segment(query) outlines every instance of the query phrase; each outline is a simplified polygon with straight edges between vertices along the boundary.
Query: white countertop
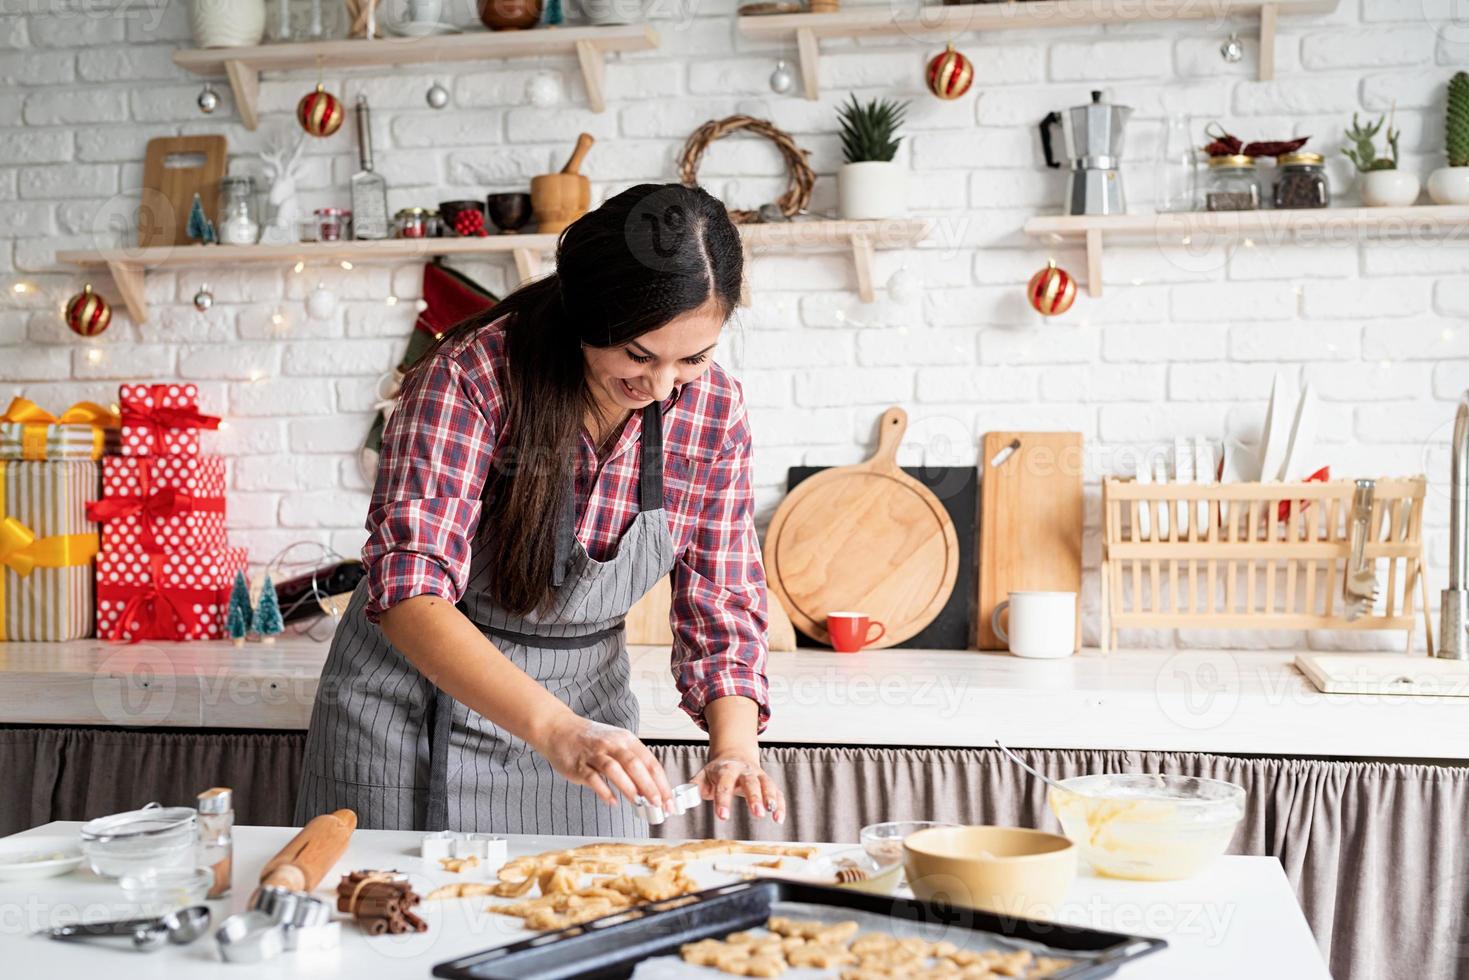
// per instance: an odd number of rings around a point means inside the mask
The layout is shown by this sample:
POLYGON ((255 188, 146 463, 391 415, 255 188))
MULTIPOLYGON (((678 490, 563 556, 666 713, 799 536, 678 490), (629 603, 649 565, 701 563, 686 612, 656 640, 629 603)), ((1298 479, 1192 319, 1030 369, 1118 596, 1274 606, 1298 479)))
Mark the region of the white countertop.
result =
MULTIPOLYGON (((91 943, 62 943, 31 936, 30 932, 51 925, 133 915, 116 885, 81 869, 63 877, 31 882, 0 882, 0 904, 9 911, 0 918, 0 957, 6 976, 22 978, 104 976, 110 980, 161 980, 256 977, 321 977, 424 978, 434 964, 526 936, 515 920, 482 912, 487 899, 424 903, 419 910, 430 925, 428 933, 369 938, 347 925, 339 950, 287 954, 267 963, 245 967, 220 961, 211 936, 186 946, 167 946, 148 954, 107 948, 91 943)), ((1083 871, 1061 909, 1062 919, 1107 930, 1166 938, 1170 946, 1125 968, 1117 974, 1125 980, 1233 980, 1250 976, 1329 980, 1327 969, 1278 861, 1272 858, 1230 856, 1193 880, 1173 883, 1140 883, 1097 878, 1083 871)), ((460 878, 416 858, 418 833, 398 831, 357 831, 344 859, 324 879, 316 893, 332 901, 337 879, 349 870, 395 868, 413 873, 418 891, 460 878)), ((234 891, 228 900, 215 903, 215 921, 244 907, 262 865, 296 833, 292 828, 237 827, 234 891)), ((575 846, 581 838, 511 837, 512 856, 575 846)), ((58 821, 14 837, 75 838, 78 824, 58 821)))
MULTIPOLYGON (((767 743, 937 747, 988 747, 998 738, 1013 747, 1127 749, 1270 755, 1469 760, 1469 698, 1320 694, 1292 665, 1294 651, 1139 650, 1089 651, 1058 661, 1024 660, 1002 652, 883 650, 850 655, 815 649, 771 654, 772 721, 763 739, 767 743)), ((326 644, 285 636, 273 645, 210 643, 116 645, 93 640, 60 644, 0 643, 0 723, 301 730, 307 726, 326 644)), ((633 647, 632 686, 642 706, 641 738, 698 741, 705 736, 678 708, 665 647, 633 647)))

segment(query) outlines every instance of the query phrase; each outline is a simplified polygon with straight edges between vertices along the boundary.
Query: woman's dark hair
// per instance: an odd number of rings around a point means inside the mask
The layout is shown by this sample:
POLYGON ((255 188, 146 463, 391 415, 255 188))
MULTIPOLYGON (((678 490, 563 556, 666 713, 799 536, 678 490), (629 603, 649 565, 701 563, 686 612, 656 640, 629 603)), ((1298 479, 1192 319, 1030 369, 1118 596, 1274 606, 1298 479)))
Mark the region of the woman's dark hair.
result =
POLYGON ((740 295, 743 259, 741 240, 722 203, 703 189, 676 184, 639 184, 614 196, 564 229, 557 243, 555 273, 521 287, 491 309, 459 325, 445 335, 444 342, 505 319, 509 384, 508 430, 486 485, 481 541, 490 551, 490 593, 498 605, 520 615, 535 609, 548 596, 555 555, 555 532, 586 411, 593 403, 586 382, 582 346, 611 347, 622 345, 712 301, 728 317, 740 295))

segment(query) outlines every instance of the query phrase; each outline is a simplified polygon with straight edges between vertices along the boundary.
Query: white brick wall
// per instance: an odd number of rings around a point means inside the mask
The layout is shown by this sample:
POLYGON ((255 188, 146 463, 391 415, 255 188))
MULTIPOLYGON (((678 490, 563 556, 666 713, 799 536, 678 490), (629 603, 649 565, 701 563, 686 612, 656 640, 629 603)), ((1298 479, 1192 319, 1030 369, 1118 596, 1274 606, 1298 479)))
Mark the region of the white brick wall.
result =
MULTIPOLYGON (((1244 62, 1226 66, 1216 54, 1224 29, 1207 21, 959 37, 977 72, 971 95, 942 104, 922 90, 921 69, 936 44, 899 38, 829 43, 821 65, 822 101, 773 95, 765 82, 783 48, 736 37, 730 0, 659 23, 663 48, 608 61, 606 113, 589 113, 573 59, 446 65, 327 74, 326 85, 350 100, 363 91, 373 101, 378 165, 390 182, 390 208, 525 187, 529 177, 559 166, 580 130, 599 137, 586 165, 598 198, 634 181, 671 179, 681 141, 702 120, 739 111, 769 118, 796 134, 821 174, 813 206, 834 207, 835 107, 849 92, 913 99, 901 157, 911 168, 914 209, 942 220, 935 243, 878 257, 878 282, 905 266, 923 283, 917 302, 857 303, 851 269, 839 256, 764 254, 752 268, 755 307, 741 311, 720 359, 744 379, 756 437, 760 521, 769 520, 788 465, 853 462, 871 449, 873 420, 891 403, 908 406, 915 432, 904 458, 915 462, 996 427, 1076 427, 1092 441, 1093 480, 1131 448, 1181 435, 1253 435, 1276 369, 1312 384, 1323 399, 1322 458, 1340 475, 1422 468, 1446 483, 1448 420, 1469 379, 1469 247, 1462 242, 1214 245, 1145 244, 1108 249, 1105 298, 1082 296, 1067 317, 1045 321, 1027 309, 1021 287, 1049 252, 1019 232, 1028 215, 1058 208, 1064 177, 1043 167, 1034 125, 1047 110, 1081 103, 1093 86, 1134 107, 1124 173, 1133 208, 1150 208, 1165 114, 1188 113, 1196 130, 1214 118, 1247 139, 1311 134, 1312 148, 1328 154, 1337 200, 1354 204, 1350 172, 1336 153, 1350 113, 1396 110, 1410 164, 1424 176, 1441 158, 1443 81, 1469 61, 1469 47, 1443 32, 1455 15, 1449 0, 1361 0, 1320 18, 1282 18, 1275 82, 1255 81, 1257 45, 1247 36, 1244 62), (566 95, 559 108, 531 108, 524 89, 533 73, 550 74, 566 95), (429 111, 422 94, 437 79, 453 93, 448 110, 429 111)), ((0 283, 34 282, 38 296, 0 300, 0 397, 19 391, 58 409, 76 398, 108 399, 118 380, 176 376, 200 382, 208 407, 230 420, 209 442, 232 457, 231 524, 257 560, 302 537, 355 550, 366 498, 355 460, 381 373, 392 367, 413 320, 419 269, 209 269, 150 277, 151 323, 132 325, 107 276, 93 277, 116 308, 113 330, 89 344, 60 328, 55 311, 82 278, 53 262, 57 247, 93 247, 136 189, 146 139, 177 133, 224 132, 240 169, 259 173, 253 153, 317 78, 311 71, 265 78, 260 132, 242 129, 225 84, 214 117, 196 112, 197 80, 171 66, 171 50, 189 40, 183 0, 0 5, 0 283), (307 318, 302 301, 319 281, 338 293, 338 311, 324 321, 307 318), (189 301, 207 283, 216 305, 203 315, 189 301)), ((730 140, 707 153, 703 171, 709 186, 736 206, 752 206, 779 192, 781 166, 760 141, 730 140)), ((357 167, 352 128, 308 147, 302 206, 347 203, 342 183, 357 167)), ((459 263, 495 290, 506 282, 503 264, 459 263)), ((1445 494, 1429 501, 1430 534, 1443 537, 1445 494)), ((1082 253, 1067 245, 1048 254, 1083 275, 1082 253)), ((1443 585, 1440 546, 1431 586, 1443 585)))

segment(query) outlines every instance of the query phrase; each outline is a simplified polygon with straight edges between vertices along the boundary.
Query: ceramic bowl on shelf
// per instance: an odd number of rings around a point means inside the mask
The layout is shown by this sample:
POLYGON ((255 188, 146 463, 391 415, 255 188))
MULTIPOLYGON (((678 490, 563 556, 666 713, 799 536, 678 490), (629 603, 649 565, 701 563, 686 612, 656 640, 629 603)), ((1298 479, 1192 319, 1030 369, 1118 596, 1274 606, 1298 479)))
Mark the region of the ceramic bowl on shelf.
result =
POLYGON ((922 830, 903 839, 908 884, 919 900, 954 904, 1005 915, 1053 920, 1077 874, 1077 847, 1065 837, 1032 829, 991 826, 965 826, 922 830))
POLYGON ((625 25, 646 21, 652 0, 572 0, 575 11, 589 24, 599 26, 625 25))
POLYGON ((479 0, 478 11, 482 23, 492 31, 529 29, 533 28, 539 23, 542 12, 542 0, 479 0))
POLYGON ((460 214, 469 211, 476 211, 485 217, 485 206, 479 200, 464 200, 444 201, 439 203, 438 208, 442 226, 445 234, 451 237, 456 234, 455 228, 457 219, 460 214))
POLYGON ((1175 880, 1187 878, 1204 869, 1226 850, 1244 813, 1245 791, 1235 784, 1214 779, 1156 774, 1103 774, 1074 777, 1060 781, 1061 790, 1049 789, 1048 801, 1068 837, 1077 844, 1089 864, 1101 875, 1134 880, 1175 880))
POLYGON ((486 203, 490 222, 503 234, 513 234, 525 227, 532 217, 531 195, 524 192, 507 192, 488 195, 486 203))

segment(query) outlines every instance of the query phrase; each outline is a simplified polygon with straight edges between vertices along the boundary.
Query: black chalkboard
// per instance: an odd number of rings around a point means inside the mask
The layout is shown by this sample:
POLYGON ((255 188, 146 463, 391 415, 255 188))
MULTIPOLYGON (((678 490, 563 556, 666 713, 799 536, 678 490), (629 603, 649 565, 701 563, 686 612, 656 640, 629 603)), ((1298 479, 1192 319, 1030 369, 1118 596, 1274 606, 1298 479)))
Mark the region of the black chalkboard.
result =
MULTIPOLYGON (((977 600, 978 467, 903 467, 903 471, 929 488, 944 506, 954 524, 960 552, 960 563, 953 591, 937 618, 919 633, 896 646, 902 648, 947 649, 973 649, 973 614, 977 600)), ((788 468, 788 492, 825 468, 801 466, 788 468)), ((802 647, 822 647, 818 644, 797 630, 797 644, 802 647)))

